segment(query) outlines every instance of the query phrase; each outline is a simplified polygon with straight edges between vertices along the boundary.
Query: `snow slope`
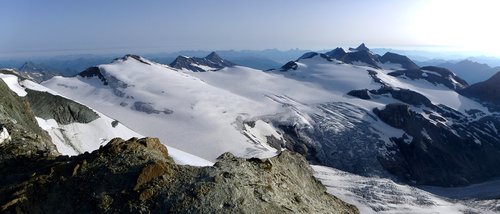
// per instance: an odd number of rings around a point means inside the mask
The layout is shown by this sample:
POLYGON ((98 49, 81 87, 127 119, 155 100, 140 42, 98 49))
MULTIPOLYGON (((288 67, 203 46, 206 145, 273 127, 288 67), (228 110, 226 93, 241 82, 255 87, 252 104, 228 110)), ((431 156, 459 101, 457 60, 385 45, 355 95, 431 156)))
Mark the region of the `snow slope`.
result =
POLYGON ((65 96, 85 104, 118 120, 127 126, 147 136, 156 136, 166 143, 204 158, 214 160, 219 155, 228 151, 240 156, 249 156, 266 157, 273 155, 275 151, 266 147, 266 140, 255 141, 246 137, 243 123, 274 115, 280 115, 277 119, 302 126, 314 126, 310 116, 323 112, 317 105, 333 102, 349 104, 361 108, 363 113, 352 116, 370 124, 382 141, 389 145, 391 137, 400 137, 405 133, 401 130, 393 128, 378 120, 370 112, 375 108, 383 108, 386 104, 398 101, 386 96, 380 96, 370 100, 364 100, 346 95, 352 89, 378 89, 381 85, 368 74, 368 70, 378 70, 377 76, 389 85, 418 91, 428 96, 434 104, 444 104, 460 112, 473 109, 487 110, 479 104, 439 85, 435 85, 424 81, 413 83, 388 75, 393 70, 375 69, 370 67, 345 64, 338 61, 328 61, 320 56, 299 60, 297 70, 286 72, 264 72, 240 66, 228 67, 215 72, 192 72, 174 69, 168 66, 155 63, 142 58, 138 60, 131 57, 126 57, 98 67, 110 85, 105 85, 96 77, 91 78, 77 77, 55 77, 41 84, 65 96), (144 105, 160 113, 143 112, 137 105, 144 105), (166 111, 170 114, 161 113, 166 111))
MULTIPOLYGON (((64 155, 77 155, 86 152, 90 152, 95 150, 106 143, 110 140, 117 137, 128 139, 134 137, 141 137, 145 136, 130 129, 119 122, 113 125, 114 120, 101 113, 97 112, 99 118, 87 124, 81 123, 74 123, 66 125, 59 124, 53 119, 46 120, 37 117, 36 119, 40 127, 48 132, 53 142, 56 146, 59 152, 64 155)), ((13 75, 0 74, 0 78, 8 83, 9 88, 19 95, 26 95, 25 88, 40 91, 45 91, 58 96, 59 94, 49 89, 30 80, 19 81, 17 77, 13 75)), ((176 162, 180 164, 185 164, 197 166, 204 166, 213 165, 213 163, 177 149, 167 146, 169 153, 176 162)), ((4 134, 2 131, 2 138, 4 134)))

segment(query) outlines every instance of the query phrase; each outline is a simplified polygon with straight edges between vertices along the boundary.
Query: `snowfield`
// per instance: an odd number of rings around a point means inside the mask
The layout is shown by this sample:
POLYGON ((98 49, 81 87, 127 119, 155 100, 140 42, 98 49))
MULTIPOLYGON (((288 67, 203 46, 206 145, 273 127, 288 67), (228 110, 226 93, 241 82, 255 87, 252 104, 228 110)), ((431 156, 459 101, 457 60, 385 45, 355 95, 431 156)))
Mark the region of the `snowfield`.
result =
MULTIPOLYGON (((53 142, 56 146, 59 152, 64 155, 76 155, 97 150, 100 146, 104 145, 112 139, 118 137, 125 139, 136 137, 141 137, 145 136, 130 129, 119 122, 114 127, 112 124, 115 120, 110 118, 98 111, 99 118, 87 124, 81 123, 74 123, 66 125, 59 124, 53 119, 46 120, 37 117, 36 119, 40 127, 48 132, 53 142)), ((26 96, 25 87, 33 90, 49 92, 55 95, 59 95, 58 93, 51 90, 30 80, 19 81, 17 76, 11 75, 0 74, 0 78, 8 83, 10 89, 20 95, 26 96)), ((214 163, 201 158, 171 147, 167 146, 170 155, 176 163, 185 165, 202 166, 210 166, 214 163)), ((0 142, 9 138, 8 133, 4 128, 0 135, 0 142)))

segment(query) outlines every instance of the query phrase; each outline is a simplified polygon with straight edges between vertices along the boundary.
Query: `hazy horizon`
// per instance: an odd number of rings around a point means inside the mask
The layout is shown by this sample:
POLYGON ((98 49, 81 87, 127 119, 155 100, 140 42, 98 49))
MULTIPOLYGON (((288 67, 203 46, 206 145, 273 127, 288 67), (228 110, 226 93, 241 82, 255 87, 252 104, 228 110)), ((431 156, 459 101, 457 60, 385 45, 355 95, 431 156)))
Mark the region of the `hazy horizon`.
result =
POLYGON ((354 47, 364 42, 371 48, 387 48, 409 50, 451 50, 489 56, 500 56, 500 43, 496 41, 500 34, 494 27, 495 21, 500 19, 500 15, 491 11, 498 7, 498 2, 487 0, 472 1, 468 0, 455 1, 447 0, 433 1, 429 0, 411 1, 388 0, 382 1, 369 0, 356 2, 344 0, 328 1, 324 0, 312 1, 265 1, 261 0, 242 2, 237 2, 226 0, 204 1, 157 1, 125 2, 116 0, 75 2, 69 4, 65 1, 59 0, 38 1, 32 0, 8 0, 3 2, 0 12, 3 17, 0 21, 3 33, 0 34, 0 57, 4 58, 24 56, 48 56, 72 54, 149 53, 175 52, 185 50, 257 50, 272 49, 287 50, 297 48, 307 50, 323 50, 338 47, 354 47))

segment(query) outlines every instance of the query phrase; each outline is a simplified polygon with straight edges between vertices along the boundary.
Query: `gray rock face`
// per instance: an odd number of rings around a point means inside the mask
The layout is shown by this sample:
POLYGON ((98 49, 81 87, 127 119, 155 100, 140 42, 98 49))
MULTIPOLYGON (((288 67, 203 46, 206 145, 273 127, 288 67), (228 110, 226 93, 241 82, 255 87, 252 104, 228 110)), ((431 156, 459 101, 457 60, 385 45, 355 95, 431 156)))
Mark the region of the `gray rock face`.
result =
POLYGON ((38 126, 37 122, 28 102, 27 102, 10 90, 8 86, 0 79, 0 91, 2 92, 0 95, 0 126, 6 129, 10 136, 10 140, 3 141, 0 145, 0 152, 1 150, 0 161, 9 160, 16 158, 36 156, 47 156, 59 154, 58 153, 55 146, 51 141, 50 136, 38 126))
POLYGON ((402 70, 389 73, 390 76, 400 77, 404 76, 413 80, 418 79, 423 79, 431 83, 436 84, 440 84, 444 85, 450 89, 458 91, 468 86, 468 83, 457 76, 450 71, 446 69, 432 66, 427 66, 420 69, 402 70), (430 73, 424 71, 432 71, 430 73))
POLYGON ((47 92, 43 92, 26 89, 28 94, 26 97, 32 108, 36 116, 40 117, 44 119, 54 119, 60 124, 64 125, 74 123, 88 123, 93 121, 99 118, 99 115, 91 109, 74 101, 67 99, 63 97, 51 94, 47 92))
MULTIPOLYGON (((374 109, 375 114, 386 123, 398 129, 402 129, 414 139, 410 139, 406 136, 393 139, 405 160, 398 163, 389 161, 383 162, 386 169, 397 175, 421 184, 428 184, 448 186, 469 184, 486 180, 500 175, 500 168, 497 167, 500 162, 500 141, 497 136, 490 135, 500 126, 499 118, 487 117, 476 120, 466 121, 464 115, 454 112, 457 117, 456 121, 462 121, 449 126, 439 122, 439 116, 430 120, 411 110, 407 104, 389 104, 382 110, 374 109)), ((442 108, 440 115, 446 117, 445 111, 451 111, 440 106, 435 108, 442 108)))
POLYGON ((213 52, 203 58, 193 57, 178 56, 170 65, 171 67, 179 69, 185 69, 190 70, 196 72, 202 72, 209 71, 203 67, 209 67, 215 70, 219 70, 226 67, 231 67, 237 65, 229 61, 223 59, 214 52, 213 52))
POLYGON ((36 210, 53 213, 69 210, 78 213, 138 213, 261 213, 359 213, 356 208, 327 193, 325 187, 313 177, 310 167, 302 157, 285 151, 276 157, 268 159, 245 159, 237 158, 228 153, 222 155, 214 166, 201 168, 176 165, 168 155, 167 149, 156 138, 133 139, 126 141, 115 138, 105 146, 94 152, 72 157, 63 156, 53 159, 19 159, 15 165, 1 162, 0 173, 7 176, 0 180, 0 203, 2 212, 31 212, 36 210))

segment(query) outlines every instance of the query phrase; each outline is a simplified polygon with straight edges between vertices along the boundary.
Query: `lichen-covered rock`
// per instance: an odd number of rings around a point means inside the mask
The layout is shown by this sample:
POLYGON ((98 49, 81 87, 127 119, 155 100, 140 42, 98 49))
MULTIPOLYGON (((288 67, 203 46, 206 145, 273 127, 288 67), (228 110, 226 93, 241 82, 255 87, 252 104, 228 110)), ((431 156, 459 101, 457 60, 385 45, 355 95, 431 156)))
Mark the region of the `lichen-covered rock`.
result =
POLYGON ((222 155, 214 166, 201 168, 189 166, 176 165, 168 155, 167 149, 155 138, 147 138, 139 139, 133 138, 127 141, 120 139, 113 139, 108 144, 93 152, 71 157, 61 156, 54 159, 39 158, 35 159, 19 159, 15 165, 4 165, 0 170, 8 178, 0 180, 0 212, 26 212, 59 213, 69 210, 78 213, 122 212, 159 213, 338 213, 358 213, 357 209, 326 193, 325 187, 314 178, 307 162, 300 156, 286 151, 276 157, 268 159, 246 159, 238 158, 228 153, 222 155))

